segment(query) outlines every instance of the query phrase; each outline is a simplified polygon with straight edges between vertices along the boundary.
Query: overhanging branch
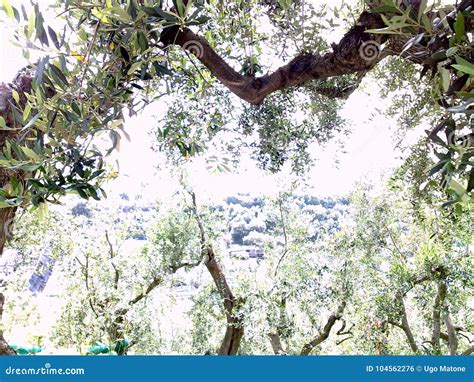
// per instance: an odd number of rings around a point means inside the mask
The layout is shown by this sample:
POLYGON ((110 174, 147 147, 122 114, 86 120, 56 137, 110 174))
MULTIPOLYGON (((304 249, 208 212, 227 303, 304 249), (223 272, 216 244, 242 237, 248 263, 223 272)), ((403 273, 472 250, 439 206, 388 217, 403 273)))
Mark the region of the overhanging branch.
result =
MULTIPOLYGON (((349 74, 366 72, 386 56, 380 50, 380 44, 388 39, 380 35, 370 35, 364 31, 385 26, 380 15, 367 12, 362 12, 355 26, 348 31, 338 44, 333 45, 333 51, 322 55, 309 53, 303 53, 294 58, 290 63, 279 68, 272 73, 259 77, 239 74, 209 45, 208 41, 188 28, 171 27, 164 30, 160 38, 165 47, 172 45, 178 45, 195 55, 212 73, 220 82, 241 99, 255 105, 262 103, 266 96, 276 91, 301 85, 308 81, 322 79, 349 74), (361 49, 365 49, 368 41, 372 44, 366 52, 370 53, 364 54, 361 49)), ((321 90, 329 95, 328 90, 321 90)), ((337 91, 335 96, 341 96, 337 91)), ((394 54, 393 49, 389 54, 394 54)))

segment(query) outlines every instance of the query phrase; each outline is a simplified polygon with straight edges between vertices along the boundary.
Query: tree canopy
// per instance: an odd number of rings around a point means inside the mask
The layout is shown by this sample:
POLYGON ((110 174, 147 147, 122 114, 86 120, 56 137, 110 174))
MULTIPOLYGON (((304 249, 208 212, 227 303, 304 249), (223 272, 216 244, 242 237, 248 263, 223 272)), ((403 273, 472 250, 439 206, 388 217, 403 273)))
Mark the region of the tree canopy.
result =
MULTIPOLYGON (((119 144, 123 131, 123 114, 126 108, 132 115, 159 98, 170 99, 168 110, 160 112, 164 121, 156 131, 161 147, 186 159, 219 142, 233 154, 244 142, 254 148, 255 156, 262 167, 277 171, 289 159, 298 171, 306 166, 308 144, 315 140, 323 142, 345 127, 337 114, 341 99, 348 97, 374 68, 379 68, 385 77, 393 81, 399 75, 394 68, 414 65, 410 80, 412 91, 429 103, 433 125, 428 135, 438 160, 431 173, 441 173, 444 186, 453 202, 468 202, 473 185, 471 120, 472 90, 472 5, 468 0, 453 7, 418 1, 385 0, 330 8, 303 1, 239 1, 222 3, 214 1, 74 1, 70 0, 42 10, 37 3, 29 10, 16 8, 4 1, 3 10, 18 26, 14 39, 27 56, 33 50, 40 52, 41 58, 20 72, 10 85, 2 85, 2 188, 2 206, 36 205, 72 191, 86 198, 100 198, 101 184, 111 173, 102 158, 119 144), (338 23, 350 17, 354 20, 341 28, 344 32, 339 42, 328 43, 331 29, 338 30, 338 23), (106 148, 101 142, 104 133, 110 134, 113 146, 106 148)), ((386 91, 397 87, 392 83, 386 91)))

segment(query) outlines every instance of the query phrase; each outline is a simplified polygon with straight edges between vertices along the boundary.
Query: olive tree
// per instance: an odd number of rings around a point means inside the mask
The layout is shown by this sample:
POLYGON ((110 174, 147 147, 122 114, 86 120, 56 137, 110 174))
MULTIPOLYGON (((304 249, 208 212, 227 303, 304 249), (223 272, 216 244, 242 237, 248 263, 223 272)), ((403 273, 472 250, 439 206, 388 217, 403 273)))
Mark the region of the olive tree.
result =
MULTIPOLYGON (((438 174, 451 203, 462 206, 472 203, 474 180, 472 168, 472 61, 472 1, 466 0, 447 6, 416 0, 368 1, 329 9, 304 0, 294 1, 241 0, 227 2, 195 0, 154 1, 146 0, 65 1, 49 7, 47 13, 37 5, 16 8, 6 0, 1 3, 5 16, 19 26, 13 37, 27 58, 32 50, 39 52, 40 58, 21 70, 9 84, 0 84, 0 228, 0 253, 12 232, 9 227, 17 209, 49 202, 56 203, 63 194, 74 192, 85 198, 99 199, 104 196, 103 183, 115 174, 105 158, 127 135, 123 128, 125 109, 132 115, 161 98, 171 104, 168 114, 161 112, 163 121, 157 132, 161 148, 186 160, 218 142, 232 154, 238 153, 244 137, 250 138, 255 157, 263 167, 276 172, 289 159, 297 172, 307 163, 309 145, 313 140, 325 141, 342 127, 336 113, 342 101, 357 89, 363 78, 387 63, 414 68, 410 83, 416 96, 420 88, 428 89, 430 107, 439 114, 439 122, 428 131, 428 140, 438 160, 427 176, 438 174), (339 42, 328 43, 328 34, 345 17, 350 19, 339 42), (104 145, 104 133, 113 141, 109 148, 104 145), (56 18, 54 25, 49 20, 51 12, 56 18), (234 133, 232 140, 226 138, 229 131, 234 133)), ((384 75, 390 77, 392 73, 388 65, 384 75)))

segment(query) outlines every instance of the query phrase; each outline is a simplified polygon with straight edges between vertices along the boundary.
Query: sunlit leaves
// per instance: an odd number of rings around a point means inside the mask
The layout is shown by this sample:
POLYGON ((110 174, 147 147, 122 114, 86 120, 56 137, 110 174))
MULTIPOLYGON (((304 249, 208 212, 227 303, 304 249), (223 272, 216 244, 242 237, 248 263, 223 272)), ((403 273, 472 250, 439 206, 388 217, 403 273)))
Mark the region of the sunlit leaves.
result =
MULTIPOLYGON (((447 15, 440 12, 441 21, 435 21, 433 25, 429 22, 423 22, 425 13, 430 11, 425 2, 421 1, 417 21, 412 16, 409 9, 402 9, 398 3, 387 0, 390 4, 396 8, 398 14, 391 17, 382 16, 387 27, 373 33, 390 33, 403 35, 414 25, 421 27, 422 32, 407 41, 404 48, 405 54, 410 54, 410 50, 418 44, 427 48, 430 55, 424 61, 424 68, 421 74, 422 78, 430 69, 433 77, 437 76, 438 81, 431 85, 431 96, 438 101, 439 105, 452 114, 449 118, 445 118, 432 129, 428 134, 429 139, 434 145, 443 147, 442 154, 437 147, 434 152, 440 160, 428 171, 428 176, 441 175, 441 185, 451 200, 447 204, 458 203, 468 205, 473 203, 473 197, 469 184, 474 167, 470 158, 474 155, 474 146, 471 138, 472 132, 472 114, 473 100, 469 91, 469 84, 474 80, 474 66, 472 62, 472 48, 469 42, 469 29, 468 25, 472 15, 468 17, 468 13, 460 11, 447 15), (447 140, 442 139, 439 135, 441 131, 445 133, 447 140), (440 34, 438 28, 444 28, 446 33, 440 34)), ((460 205, 457 211, 464 210, 460 205)))
POLYGON ((452 65, 452 67, 472 76, 474 76, 474 64, 459 56, 456 56, 456 60, 457 64, 452 65))
POLYGON ((7 126, 4 118, 0 116, 0 127, 1 129, 5 129, 9 128, 7 126))

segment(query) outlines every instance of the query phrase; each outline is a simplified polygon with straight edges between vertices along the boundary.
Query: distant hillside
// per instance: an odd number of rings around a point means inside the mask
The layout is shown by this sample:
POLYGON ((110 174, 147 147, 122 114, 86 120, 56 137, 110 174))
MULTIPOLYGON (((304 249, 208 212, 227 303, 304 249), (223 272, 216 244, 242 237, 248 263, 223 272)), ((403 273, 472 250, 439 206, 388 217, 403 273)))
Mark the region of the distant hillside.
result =
MULTIPOLYGON (((223 233, 226 237, 227 245, 252 245, 259 246, 269 237, 274 235, 275 228, 279 224, 275 217, 270 200, 262 197, 256 197, 250 194, 238 194, 225 198, 222 202, 209 207, 223 222, 223 233)), ((114 203, 91 205, 81 201, 71 205, 70 213, 76 217, 81 215, 86 219, 94 219, 95 214, 102 214, 107 213, 111 215, 116 223, 128 221, 131 228, 126 239, 146 240, 146 226, 154 218, 156 205, 145 202, 139 197, 122 194, 114 203)), ((322 232, 330 233, 340 228, 341 221, 349 208, 349 201, 344 198, 323 198, 307 195, 291 195, 285 203, 295 210, 311 223, 310 235, 307 240, 316 241, 322 232)))

